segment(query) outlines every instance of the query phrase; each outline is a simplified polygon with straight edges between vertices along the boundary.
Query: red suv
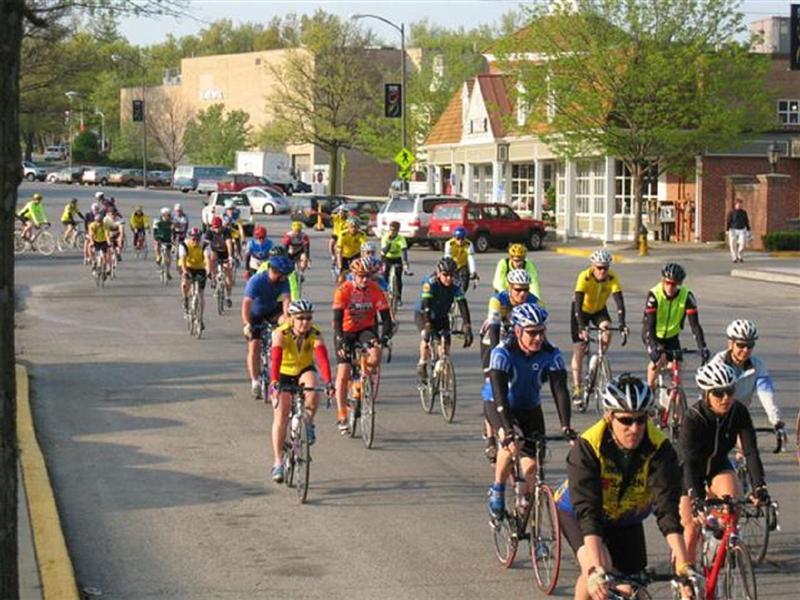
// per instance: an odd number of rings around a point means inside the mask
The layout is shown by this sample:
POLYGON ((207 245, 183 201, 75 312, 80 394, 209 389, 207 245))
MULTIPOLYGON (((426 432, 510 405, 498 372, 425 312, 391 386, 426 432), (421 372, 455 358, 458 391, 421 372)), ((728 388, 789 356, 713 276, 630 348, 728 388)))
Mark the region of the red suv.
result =
POLYGON ((476 252, 485 252, 492 246, 505 248, 511 242, 525 243, 530 250, 542 249, 545 233, 545 225, 543 221, 529 218, 522 218, 506 204, 486 204, 466 201, 456 203, 447 203, 436 206, 430 220, 428 236, 434 246, 440 246, 442 242, 452 237, 455 229, 460 226, 466 229, 468 238, 474 243, 476 252))
MULTIPOLYGON (((237 173, 224 176, 221 180, 217 182, 217 192, 239 192, 248 187, 267 187, 276 188, 267 178, 254 175, 251 173, 241 174, 237 173)), ((283 188, 277 188, 277 192, 283 194, 283 188)))

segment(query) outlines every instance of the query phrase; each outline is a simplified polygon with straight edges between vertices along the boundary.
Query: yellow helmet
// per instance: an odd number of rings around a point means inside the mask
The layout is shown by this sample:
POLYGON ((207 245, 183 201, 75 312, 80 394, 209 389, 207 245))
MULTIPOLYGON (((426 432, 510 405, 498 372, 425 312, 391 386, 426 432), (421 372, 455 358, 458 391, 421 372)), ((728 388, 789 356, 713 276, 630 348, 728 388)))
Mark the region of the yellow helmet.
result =
POLYGON ((40 201, 44 198, 43 197, 40 193, 37 193, 33 194, 33 200, 37 200, 40 201))
POLYGON ((508 251, 510 257, 513 258, 523 259, 526 257, 527 251, 523 245, 519 243, 514 243, 509 246, 508 251))
POLYGON ((291 230, 295 232, 299 232, 303 230, 303 223, 299 221, 293 221, 291 224, 291 230))

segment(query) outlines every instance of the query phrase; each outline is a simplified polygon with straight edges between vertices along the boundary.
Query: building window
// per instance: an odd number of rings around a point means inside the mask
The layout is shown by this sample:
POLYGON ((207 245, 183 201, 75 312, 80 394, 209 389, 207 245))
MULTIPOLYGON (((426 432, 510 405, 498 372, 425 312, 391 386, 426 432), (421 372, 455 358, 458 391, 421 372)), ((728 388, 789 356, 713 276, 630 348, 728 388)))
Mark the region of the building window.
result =
POLYGON ((778 100, 778 118, 780 123, 786 125, 795 125, 800 124, 800 99, 778 100))
POLYGON ((512 206, 517 210, 532 211, 535 193, 535 165, 532 163, 523 163, 521 164, 512 164, 511 195, 512 206))
POLYGON ((473 165, 473 170, 472 187, 470 196, 473 201, 482 203, 490 201, 492 189, 492 176, 491 165, 473 165))
POLYGON ((566 189, 565 164, 564 162, 558 162, 555 171, 556 204, 556 213, 560 215, 564 215, 566 211, 565 209, 566 189))
MULTIPOLYGON (((632 179, 629 169, 618 159, 615 163, 615 214, 632 215, 633 195, 632 179)), ((646 182, 641 210, 642 214, 645 212, 646 206, 648 200, 657 200, 658 184, 657 167, 653 166, 649 175, 644 178, 646 182)))
POLYGON ((604 180, 604 161, 581 161, 576 164, 576 190, 575 194, 576 206, 576 214, 587 215, 602 215, 604 204, 603 184, 604 180))

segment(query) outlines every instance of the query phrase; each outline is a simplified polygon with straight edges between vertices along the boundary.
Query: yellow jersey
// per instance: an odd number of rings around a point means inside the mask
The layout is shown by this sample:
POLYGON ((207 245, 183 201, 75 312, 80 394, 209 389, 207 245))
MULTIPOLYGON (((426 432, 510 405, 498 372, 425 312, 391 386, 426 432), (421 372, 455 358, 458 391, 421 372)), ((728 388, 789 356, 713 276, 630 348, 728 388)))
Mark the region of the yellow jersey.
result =
POLYGON ((181 243, 179 251, 179 259, 178 263, 180 267, 195 270, 201 270, 205 269, 205 256, 203 244, 189 242, 181 243))
POLYGON ((316 342, 320 336, 320 331, 316 326, 312 325, 309 331, 298 346, 298 339, 295 335, 290 322, 285 322, 274 330, 282 333, 282 338, 281 344, 282 350, 282 360, 280 368, 280 374, 290 376, 298 376, 301 372, 309 367, 314 365, 314 347, 316 342))
POLYGON ((331 218, 332 228, 332 234, 338 237, 346 230, 346 224, 347 218, 338 214, 333 214, 331 218))
POLYGON ((591 314, 597 313, 605 307, 609 296, 614 293, 622 292, 622 288, 618 277, 614 271, 609 270, 605 280, 599 281, 595 278, 592 272, 592 267, 590 267, 579 273, 576 282, 575 291, 584 293, 583 303, 581 309, 584 313, 591 314))
POLYGON ((79 213, 77 206, 73 205, 72 203, 68 203, 64 208, 60 219, 62 224, 68 223, 75 220, 79 213))
POLYGON ((449 252, 449 256, 455 261, 458 269, 462 269, 468 267, 468 260, 472 249, 472 245, 471 241, 465 239, 462 244, 454 238, 446 241, 449 252))
POLYGON ((108 241, 108 237, 106 229, 102 222, 95 221, 90 224, 88 229, 90 241, 98 243, 103 243, 108 241))
POLYGON ((133 213, 130 218, 130 226, 132 230, 148 229, 149 224, 149 220, 147 216, 143 213, 140 215, 133 213))
POLYGON ((337 246, 341 251, 342 257, 349 259, 359 255, 361 250, 361 245, 367 241, 367 236, 364 232, 360 231, 354 235, 348 230, 344 230, 339 236, 337 242, 337 246))

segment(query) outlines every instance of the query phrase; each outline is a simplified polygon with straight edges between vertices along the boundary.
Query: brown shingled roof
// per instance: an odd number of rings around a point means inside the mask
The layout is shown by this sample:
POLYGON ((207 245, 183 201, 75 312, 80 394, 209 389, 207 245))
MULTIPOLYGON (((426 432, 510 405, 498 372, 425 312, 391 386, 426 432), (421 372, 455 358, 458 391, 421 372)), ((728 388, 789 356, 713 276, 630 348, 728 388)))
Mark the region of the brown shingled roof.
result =
MULTIPOLYGON (((462 107, 461 103, 462 87, 458 87, 451 100, 432 128, 423 145, 429 145, 455 143, 459 143, 461 140, 463 127, 462 118, 462 107)), ((471 92, 475 80, 467 80, 468 91, 471 92)))
POLYGON ((506 134, 506 120, 513 112, 510 98, 509 87, 511 85, 509 76, 494 74, 484 74, 477 77, 481 93, 483 97, 489 117, 493 135, 497 138, 502 137, 506 134))

